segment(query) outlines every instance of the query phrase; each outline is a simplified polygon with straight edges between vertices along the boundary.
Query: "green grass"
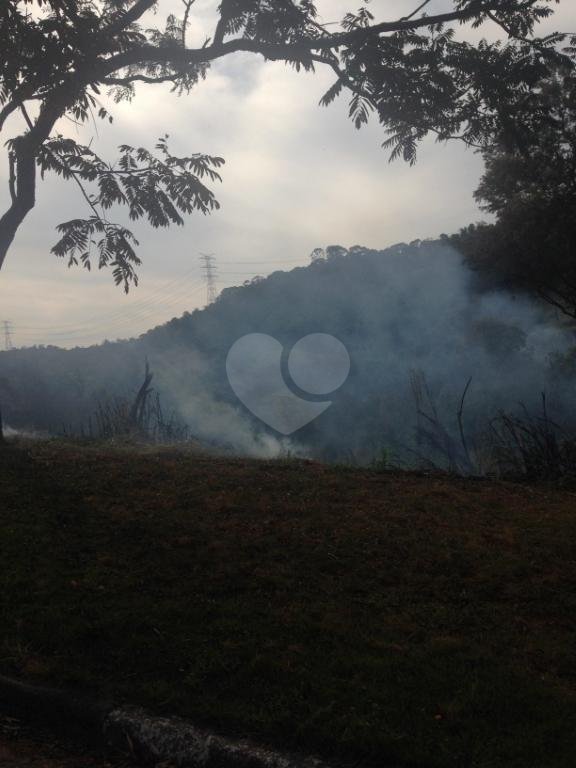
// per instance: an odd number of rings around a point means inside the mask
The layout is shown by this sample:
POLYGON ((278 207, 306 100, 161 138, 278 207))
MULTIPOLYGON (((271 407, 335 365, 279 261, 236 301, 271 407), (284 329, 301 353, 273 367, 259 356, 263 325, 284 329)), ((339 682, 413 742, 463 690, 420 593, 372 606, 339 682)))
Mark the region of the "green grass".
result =
POLYGON ((277 744, 381 767, 394 762, 409 765, 545 768, 576 765, 576 496, 571 492, 493 482, 357 470, 342 472, 314 462, 225 459, 169 450, 114 449, 48 443, 24 445, 0 451, 0 669, 29 679, 76 685, 277 744))

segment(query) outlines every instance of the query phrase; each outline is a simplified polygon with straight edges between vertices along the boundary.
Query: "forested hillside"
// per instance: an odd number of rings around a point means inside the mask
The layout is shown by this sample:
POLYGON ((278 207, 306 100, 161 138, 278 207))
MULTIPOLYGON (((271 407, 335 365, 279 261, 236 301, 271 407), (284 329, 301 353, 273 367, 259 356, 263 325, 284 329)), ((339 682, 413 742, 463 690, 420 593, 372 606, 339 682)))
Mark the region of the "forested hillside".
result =
POLYGON ((155 376, 153 384, 162 395, 165 412, 174 411, 196 436, 243 453, 269 456, 288 449, 332 460, 372 461, 383 457, 416 464, 425 457, 442 464, 452 451, 453 464, 467 464, 462 447, 462 426, 480 464, 490 420, 501 411, 513 411, 522 402, 531 413, 537 414, 545 391, 550 412, 565 425, 571 424, 573 409, 569 360, 574 338, 566 322, 548 307, 522 295, 486 287, 445 239, 397 245, 379 252, 357 246, 348 250, 335 246, 316 252, 310 265, 224 291, 213 305, 180 317, 137 338, 83 349, 30 348, 0 354, 0 382, 6 422, 13 428, 53 432, 86 430, 97 406, 117 396, 131 396, 140 385, 147 359, 155 376), (265 333, 277 338, 287 350, 304 335, 321 332, 335 336, 348 348, 352 368, 347 382, 331 398, 333 405, 315 421, 287 440, 259 422, 238 402, 226 377, 226 356, 233 343, 246 333, 265 333), (471 380, 459 424, 458 417, 463 391, 471 380))

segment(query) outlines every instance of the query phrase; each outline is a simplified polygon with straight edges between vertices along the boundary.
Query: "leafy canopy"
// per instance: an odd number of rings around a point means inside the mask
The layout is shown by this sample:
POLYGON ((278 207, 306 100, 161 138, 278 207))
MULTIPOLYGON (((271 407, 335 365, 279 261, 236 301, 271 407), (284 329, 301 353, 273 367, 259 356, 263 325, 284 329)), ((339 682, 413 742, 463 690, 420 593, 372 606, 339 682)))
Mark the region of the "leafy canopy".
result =
POLYGON ((382 20, 366 6, 346 14, 338 24, 325 24, 313 0, 215 0, 211 32, 200 46, 191 47, 189 39, 194 20, 194 0, 181 0, 181 14, 163 14, 166 4, 161 0, 5 0, 0 8, 0 133, 16 122, 9 119, 16 113, 25 119, 26 131, 8 137, 11 206, 0 219, 0 268, 17 231, 34 204, 37 175, 53 172, 77 184, 89 209, 89 218, 77 218, 59 225, 60 239, 52 251, 88 268, 95 256, 99 267, 112 266, 116 282, 127 287, 136 280, 136 239, 128 229, 107 219, 111 206, 126 206, 131 219, 145 218, 155 227, 183 224, 183 215, 195 210, 206 214, 218 207, 208 183, 218 181, 223 159, 199 154, 179 159, 171 154, 165 137, 157 143, 155 153, 123 145, 116 163, 106 163, 91 149, 58 132, 64 116, 82 124, 94 118, 110 121, 109 100, 134 99, 140 87, 168 82, 177 94, 188 94, 198 82, 208 76, 212 62, 239 51, 285 62, 300 71, 327 65, 336 77, 321 103, 326 106, 342 93, 348 92, 350 117, 359 129, 374 114, 385 131, 384 145, 392 155, 415 163, 418 144, 430 133, 442 141, 457 138, 479 149, 494 144, 515 148, 527 144, 524 116, 535 91, 555 66, 573 67, 574 50, 569 37, 558 34, 539 39, 536 34, 538 22, 549 16, 558 0, 451 0, 446 11, 434 12, 432 0, 416 3, 412 11, 401 18, 382 20), (476 27, 492 23, 502 30, 500 42, 469 42, 457 33, 462 26, 476 27))
POLYGON ((576 319, 576 148, 576 76, 573 70, 563 67, 546 78, 527 100, 523 117, 524 129, 524 142, 521 148, 496 147, 485 153, 486 169, 476 194, 477 199, 485 210, 496 217, 496 222, 469 228, 456 237, 457 244, 480 274, 489 280, 519 287, 538 295, 570 317, 576 319))

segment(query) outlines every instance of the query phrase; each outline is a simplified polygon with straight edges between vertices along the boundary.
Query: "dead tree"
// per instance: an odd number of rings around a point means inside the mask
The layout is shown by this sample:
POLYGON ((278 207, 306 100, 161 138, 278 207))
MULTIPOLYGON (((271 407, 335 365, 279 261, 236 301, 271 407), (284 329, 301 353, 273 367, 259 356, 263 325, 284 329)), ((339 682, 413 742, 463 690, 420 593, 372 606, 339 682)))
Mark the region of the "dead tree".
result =
POLYGON ((145 373, 144 380, 136 396, 131 408, 129 416, 129 423, 132 430, 139 431, 143 430, 145 423, 145 419, 149 398, 153 391, 150 385, 153 379, 153 374, 150 370, 148 361, 146 361, 145 373))

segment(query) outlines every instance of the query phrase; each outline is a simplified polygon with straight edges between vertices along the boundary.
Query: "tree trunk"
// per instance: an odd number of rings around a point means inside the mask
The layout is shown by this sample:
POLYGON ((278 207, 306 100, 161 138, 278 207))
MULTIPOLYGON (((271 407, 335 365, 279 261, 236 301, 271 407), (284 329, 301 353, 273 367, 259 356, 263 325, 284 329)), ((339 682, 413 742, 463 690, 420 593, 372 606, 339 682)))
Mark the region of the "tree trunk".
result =
POLYGON ((18 138, 10 164, 10 188, 12 200, 11 206, 0 219, 0 270, 4 262, 8 251, 20 226, 29 212, 35 206, 36 166, 35 151, 30 144, 29 135, 18 138))
POLYGON ((39 149, 49 136, 56 122, 65 112, 67 107, 73 103, 82 89, 81 83, 73 87, 69 84, 52 95, 51 99, 43 102, 39 115, 34 124, 26 117, 30 130, 15 140, 10 155, 9 187, 12 205, 0 219, 0 271, 19 227, 35 204, 36 180, 36 162, 39 149))

